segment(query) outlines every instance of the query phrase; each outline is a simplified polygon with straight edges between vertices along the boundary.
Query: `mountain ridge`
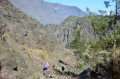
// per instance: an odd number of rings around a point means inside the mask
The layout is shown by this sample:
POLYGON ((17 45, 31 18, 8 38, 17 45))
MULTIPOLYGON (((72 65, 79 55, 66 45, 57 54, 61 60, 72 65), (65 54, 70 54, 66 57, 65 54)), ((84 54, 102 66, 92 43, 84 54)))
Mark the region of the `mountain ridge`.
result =
POLYGON ((85 12, 75 6, 69 6, 58 3, 52 3, 40 0, 35 0, 37 1, 31 0, 9 0, 10 2, 18 8, 19 8, 25 12, 27 14, 31 16, 39 21, 43 24, 45 25, 48 24, 59 24, 63 22, 67 17, 72 16, 82 17, 87 15, 85 12))

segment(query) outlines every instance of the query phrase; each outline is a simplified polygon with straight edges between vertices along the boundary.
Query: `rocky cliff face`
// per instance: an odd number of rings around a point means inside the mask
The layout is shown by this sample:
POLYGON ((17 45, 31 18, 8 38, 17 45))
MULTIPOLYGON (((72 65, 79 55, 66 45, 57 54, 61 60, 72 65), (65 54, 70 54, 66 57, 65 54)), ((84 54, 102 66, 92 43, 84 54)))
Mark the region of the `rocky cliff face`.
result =
POLYGON ((86 15, 86 13, 78 8, 73 6, 68 6, 56 3, 52 3, 46 2, 43 0, 9 0, 10 2, 16 6, 16 7, 21 9, 22 10, 27 14, 31 16, 39 21, 44 24, 59 24, 63 21, 68 17, 71 16, 75 16, 82 17, 86 15))
POLYGON ((65 20, 64 21, 64 22, 59 25, 56 25, 52 24, 46 25, 47 29, 49 33, 50 34, 55 36, 58 41, 59 41, 65 45, 65 46, 73 41, 75 37, 76 32, 79 30, 79 33, 81 37, 81 39, 88 41, 92 40, 97 38, 97 36, 94 32, 94 31, 91 26, 90 22, 88 22, 87 18, 85 21, 81 21, 85 18, 70 17, 65 20))
POLYGON ((64 25, 50 25, 52 24, 46 25, 47 29, 50 33, 50 34, 55 36, 57 40, 64 44, 65 45, 66 45, 71 42, 74 38, 72 37, 74 36, 73 33, 73 27, 75 27, 74 24, 75 26, 75 22, 70 22, 72 23, 67 23, 64 25))

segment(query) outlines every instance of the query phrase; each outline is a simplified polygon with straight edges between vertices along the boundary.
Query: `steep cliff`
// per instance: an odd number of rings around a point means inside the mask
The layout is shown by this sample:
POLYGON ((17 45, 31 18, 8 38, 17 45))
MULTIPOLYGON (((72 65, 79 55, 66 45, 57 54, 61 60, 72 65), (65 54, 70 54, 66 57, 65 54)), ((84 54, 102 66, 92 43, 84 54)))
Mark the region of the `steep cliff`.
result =
POLYGON ((94 29, 93 31, 90 21, 89 23, 89 18, 83 17, 85 18, 74 17, 76 16, 71 16, 66 19, 59 25, 50 24, 46 25, 47 29, 49 33, 50 34, 55 36, 56 38, 57 39, 61 42, 66 46, 66 45, 71 43, 74 39, 76 35, 75 35, 77 32, 78 30, 79 32, 80 37, 81 35, 81 39, 88 41, 90 41, 97 38, 96 36, 98 36, 94 33, 94 29))

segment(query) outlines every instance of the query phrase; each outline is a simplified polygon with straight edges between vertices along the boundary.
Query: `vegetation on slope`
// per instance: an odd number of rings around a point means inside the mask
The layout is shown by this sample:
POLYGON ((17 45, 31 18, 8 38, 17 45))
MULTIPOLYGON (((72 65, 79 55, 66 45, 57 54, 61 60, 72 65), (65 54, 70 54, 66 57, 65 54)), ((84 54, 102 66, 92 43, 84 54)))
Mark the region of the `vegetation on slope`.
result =
MULTIPOLYGON (((120 45, 120 24, 119 19, 116 24, 115 26, 114 21, 114 16, 105 16, 101 14, 100 16, 89 16, 78 19, 81 23, 89 23, 94 31, 94 36, 97 38, 93 40, 86 41, 82 35, 81 37, 81 29, 76 26, 78 28, 76 29, 75 27, 74 31, 75 29, 74 35, 74 39, 69 46, 71 46, 69 47, 76 50, 75 53, 78 58, 80 62, 79 64, 78 62, 78 67, 82 70, 86 68, 87 67, 94 66, 96 64, 101 62, 101 63, 110 63, 110 58, 111 52, 113 49, 114 45, 116 45, 116 48, 119 49, 120 45), (95 56, 100 53, 102 53, 99 51, 103 51, 104 56, 103 56, 103 60, 101 61, 101 59, 100 59, 102 56, 95 56)), ((117 56, 115 62, 118 62, 118 59, 117 56)))
POLYGON ((64 20, 62 24, 73 21, 78 21, 76 20, 80 18, 75 16, 71 16, 69 17, 68 18, 64 20))

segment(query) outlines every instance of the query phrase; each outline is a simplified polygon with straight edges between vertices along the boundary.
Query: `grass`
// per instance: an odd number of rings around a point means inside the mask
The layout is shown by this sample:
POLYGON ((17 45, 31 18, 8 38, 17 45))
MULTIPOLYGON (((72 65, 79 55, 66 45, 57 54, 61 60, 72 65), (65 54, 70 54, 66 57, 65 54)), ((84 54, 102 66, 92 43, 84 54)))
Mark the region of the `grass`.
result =
POLYGON ((50 58, 47 52, 39 49, 38 51, 41 55, 47 59, 49 59, 50 58))
POLYGON ((68 17, 68 18, 64 20, 62 24, 69 22, 76 21, 80 18, 75 16, 72 16, 68 17))

